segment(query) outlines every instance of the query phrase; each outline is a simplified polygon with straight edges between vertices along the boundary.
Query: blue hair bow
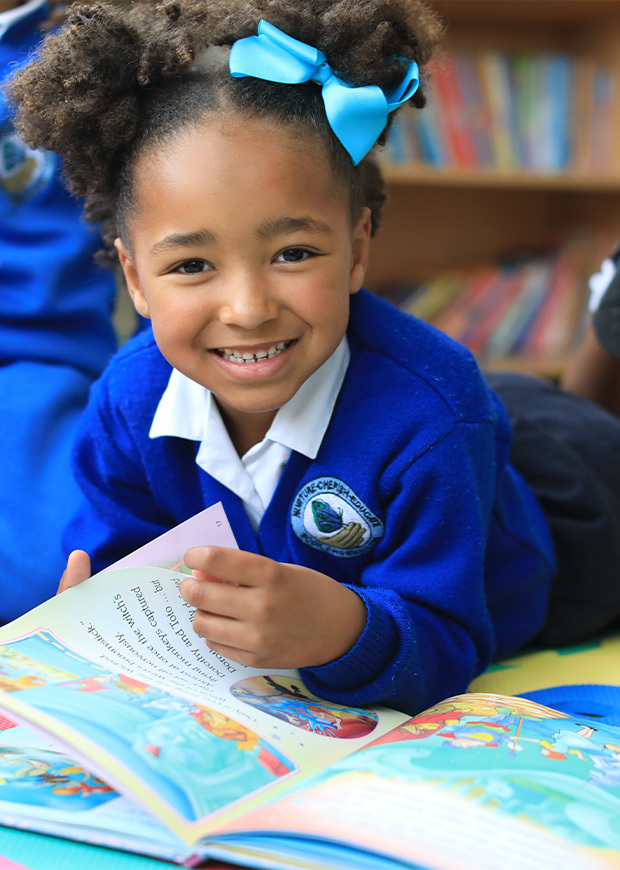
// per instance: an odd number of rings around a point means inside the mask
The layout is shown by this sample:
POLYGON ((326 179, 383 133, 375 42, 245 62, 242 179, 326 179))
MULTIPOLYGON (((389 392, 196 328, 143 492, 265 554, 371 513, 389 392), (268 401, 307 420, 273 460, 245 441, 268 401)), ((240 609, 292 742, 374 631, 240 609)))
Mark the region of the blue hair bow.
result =
POLYGON ((357 165, 371 149, 385 128, 390 113, 412 97, 419 85, 419 71, 416 61, 410 61, 404 78, 400 85, 387 94, 377 85, 355 87, 347 84, 334 73, 323 52, 286 34, 265 20, 261 20, 258 27, 258 35, 237 40, 231 48, 229 68, 233 77, 252 77, 279 83, 294 84, 311 81, 322 85, 322 94, 328 121, 334 133, 357 165))

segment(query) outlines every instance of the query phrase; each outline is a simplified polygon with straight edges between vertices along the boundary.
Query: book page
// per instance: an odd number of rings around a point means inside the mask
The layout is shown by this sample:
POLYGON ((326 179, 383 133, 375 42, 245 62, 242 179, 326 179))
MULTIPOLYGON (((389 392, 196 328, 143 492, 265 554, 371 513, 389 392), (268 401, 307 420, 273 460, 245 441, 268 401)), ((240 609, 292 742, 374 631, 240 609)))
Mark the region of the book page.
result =
POLYGON ((219 502, 194 516, 106 568, 104 572, 120 568, 142 566, 153 566, 167 568, 184 573, 191 573, 184 564, 183 557, 186 550, 193 546, 209 545, 239 549, 221 502, 219 502))
POLYGON ((45 730, 70 755, 123 795, 131 795, 186 842, 196 842, 222 823, 279 791, 282 787, 343 757, 407 718, 395 712, 342 707, 310 696, 296 672, 280 670, 258 671, 229 661, 213 651, 192 630, 193 611, 180 596, 179 587, 185 575, 156 567, 136 567, 104 572, 54 598, 0 630, 0 706, 11 717, 45 730))
POLYGON ((177 861, 186 857, 187 850, 182 843, 159 824, 154 817, 123 797, 105 782, 75 762, 41 734, 2 716, 0 720, 0 824, 13 828, 35 830, 40 833, 73 837, 77 834, 80 841, 108 847, 125 849, 177 861))
MULTIPOLYGON (((374 852, 412 865, 448 870, 519 870, 525 867, 543 867, 547 870, 597 870, 620 867, 620 729, 586 717, 581 721, 523 698, 471 694, 448 699, 296 787, 283 798, 230 825, 230 841, 223 840, 216 854, 234 861, 236 832, 241 839, 244 853, 293 855, 295 837, 305 837, 374 852), (247 835, 260 830, 259 839, 247 835)), ((332 870, 342 866, 333 857, 324 866, 332 870)), ((350 854, 346 868, 356 863, 350 854)))

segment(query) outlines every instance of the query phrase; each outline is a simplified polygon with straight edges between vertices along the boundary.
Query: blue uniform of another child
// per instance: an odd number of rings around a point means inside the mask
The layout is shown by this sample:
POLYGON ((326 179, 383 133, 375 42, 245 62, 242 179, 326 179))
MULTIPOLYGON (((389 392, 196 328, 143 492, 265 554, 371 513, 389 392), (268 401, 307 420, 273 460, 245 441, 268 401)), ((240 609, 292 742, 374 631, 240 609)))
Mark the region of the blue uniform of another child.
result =
POLYGON ((292 453, 256 534, 238 497, 195 464, 198 442, 172 437, 149 438, 150 425, 172 370, 147 332, 123 347, 94 389, 78 443, 76 472, 90 504, 68 530, 67 549, 81 547, 91 554, 96 571, 207 506, 222 500, 240 547, 281 561, 306 565, 355 588, 368 606, 368 626, 354 648, 338 661, 301 671, 304 681, 316 694, 350 704, 381 703, 413 712, 465 688, 493 657, 505 655, 532 637, 542 625, 555 564, 547 522, 528 487, 508 463, 511 435, 505 412, 487 388, 469 352, 429 326, 410 318, 363 290, 352 298, 348 340, 352 359, 316 460, 292 453))
MULTIPOLYGON (((14 133, 8 108, 0 97, 0 406, 3 415, 0 437, 0 621, 8 621, 54 594, 66 561, 61 545, 62 531, 81 497, 71 472, 70 458, 76 427, 87 400, 91 383, 100 373, 117 346, 111 316, 115 291, 113 277, 93 263, 93 256, 100 243, 96 234, 84 223, 79 206, 62 185, 56 155, 28 149, 14 133)), ((39 29, 50 13, 46 3, 36 0, 0 16, 0 73, 4 78, 34 50, 41 38, 39 29)))

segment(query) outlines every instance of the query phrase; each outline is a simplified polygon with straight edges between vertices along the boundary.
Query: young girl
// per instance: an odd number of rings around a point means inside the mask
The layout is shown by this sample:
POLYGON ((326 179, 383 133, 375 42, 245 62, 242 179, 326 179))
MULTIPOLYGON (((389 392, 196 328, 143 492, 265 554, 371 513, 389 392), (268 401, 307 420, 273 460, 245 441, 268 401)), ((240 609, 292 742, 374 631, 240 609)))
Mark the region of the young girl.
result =
MULTIPOLYGON (((85 197, 89 218, 102 222, 110 260, 116 253, 137 311, 152 321, 153 332, 132 340, 122 349, 94 389, 76 452, 77 474, 90 504, 68 531, 68 544, 90 553, 95 571, 215 502, 223 502, 241 551, 196 546, 185 557, 195 574, 181 586, 183 597, 198 608, 193 626, 212 648, 241 663, 263 667, 298 667, 309 689, 326 698, 349 704, 381 703, 413 713, 465 687, 496 656, 504 656, 534 636, 543 623, 556 562, 548 525, 532 492, 509 462, 510 430, 506 416, 467 351, 426 325, 393 309, 363 289, 370 237, 380 220, 383 190, 371 149, 384 141, 393 111, 409 99, 420 108, 425 102, 418 80, 440 30, 432 14, 414 0, 213 0, 123 9, 102 5, 73 7, 67 27, 17 79, 12 91, 24 137, 61 153, 72 190, 85 197)), ((72 553, 61 589, 81 581, 91 570, 84 552, 72 553)))

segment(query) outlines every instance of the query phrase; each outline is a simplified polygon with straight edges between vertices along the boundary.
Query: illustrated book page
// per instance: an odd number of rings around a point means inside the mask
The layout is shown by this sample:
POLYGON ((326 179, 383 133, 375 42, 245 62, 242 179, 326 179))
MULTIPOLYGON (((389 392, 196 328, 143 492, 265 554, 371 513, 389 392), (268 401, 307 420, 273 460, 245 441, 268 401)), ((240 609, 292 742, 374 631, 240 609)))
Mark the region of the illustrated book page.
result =
POLYGON ((180 596, 179 587, 185 575, 165 568, 136 566, 104 572, 50 600, 0 630, 0 710, 7 720, 37 730, 51 745, 23 745, 19 756, 9 727, 2 736, 13 745, 13 770, 23 770, 22 783, 30 778, 28 796, 18 810, 14 796, 0 790, 0 822, 12 825, 19 814, 24 825, 51 832, 57 819, 65 834, 76 820, 75 805, 95 808, 79 835, 98 842, 140 850, 139 842, 154 819, 169 832, 156 837, 176 859, 191 856, 195 845, 225 823, 274 796, 285 787, 338 760, 407 718, 395 711, 348 708, 310 696, 296 672, 275 669, 264 672, 233 663, 213 651, 192 630, 193 611, 180 596), (117 794, 147 812, 119 812, 117 794), (58 773, 72 764, 83 766, 92 778, 79 781, 82 773, 58 773), (61 751, 66 758, 41 757, 41 752, 61 751), (62 787, 52 780, 60 775, 70 777, 62 787), (52 813, 49 808, 68 808, 67 816, 52 813))
POLYGON ((620 866, 620 729, 586 716, 579 719, 523 698, 486 694, 469 694, 451 698, 400 725, 350 756, 339 760, 300 785, 293 785, 285 796, 228 826, 230 840, 220 837, 214 855, 254 866, 291 866, 305 847, 313 857, 312 867, 336 870, 361 865, 375 868, 404 866, 445 870, 521 870, 525 867, 543 867, 547 870, 603 870, 620 866), (307 837, 312 846, 302 845, 307 837))
POLYGON ((578 719, 522 698, 476 693, 451 698, 412 718, 394 711, 344 707, 310 695, 295 671, 252 669, 229 661, 211 650, 192 630, 193 611, 180 596, 185 548, 213 542, 212 531, 223 546, 237 546, 219 504, 158 539, 155 556, 146 548, 121 564, 58 596, 0 630, 0 823, 153 855, 189 864, 208 856, 253 867, 323 870, 410 867, 443 870, 518 870, 529 865, 552 870, 605 870, 620 866, 620 730, 585 715, 578 719), (151 564, 155 559, 180 568, 175 571, 151 564))

